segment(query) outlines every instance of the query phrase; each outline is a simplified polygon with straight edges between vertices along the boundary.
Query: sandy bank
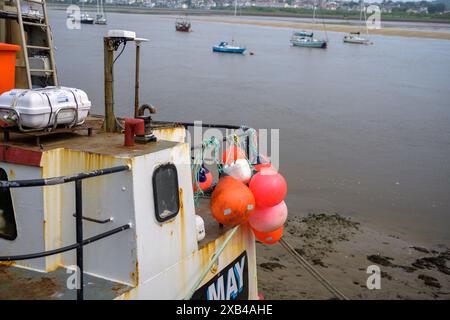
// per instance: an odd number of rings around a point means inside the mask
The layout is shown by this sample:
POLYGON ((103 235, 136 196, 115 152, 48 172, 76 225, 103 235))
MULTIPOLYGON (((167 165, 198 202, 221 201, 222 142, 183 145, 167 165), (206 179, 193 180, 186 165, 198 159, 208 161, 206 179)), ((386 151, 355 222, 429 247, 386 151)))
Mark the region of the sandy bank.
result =
MULTIPOLYGON (((320 24, 285 22, 268 21, 246 20, 234 20, 219 18, 201 18, 191 19, 191 21, 225 23, 234 24, 253 25, 269 27, 275 27, 295 29, 319 30, 323 31, 323 26, 320 24)), ((450 33, 442 32, 407 30, 392 28, 384 28, 376 30, 370 30, 370 34, 393 36, 426 38, 450 40, 450 33)), ((326 31, 341 32, 345 33, 350 32, 360 31, 360 28, 356 27, 341 25, 329 25, 326 26, 326 31)))
MULTIPOLYGON (((351 299, 450 299, 450 250, 445 244, 437 244, 432 247, 424 247, 420 244, 407 242, 395 235, 386 234, 362 225, 354 221, 335 214, 316 214, 305 217, 291 217, 285 228, 284 239, 309 262, 332 284, 346 296, 351 299), (366 269, 371 265, 377 265, 381 270, 381 289, 368 290, 366 283, 369 276, 366 269)), ((333 299, 336 298, 314 278, 279 244, 269 246, 257 244, 257 256, 259 291, 268 299, 333 299)))

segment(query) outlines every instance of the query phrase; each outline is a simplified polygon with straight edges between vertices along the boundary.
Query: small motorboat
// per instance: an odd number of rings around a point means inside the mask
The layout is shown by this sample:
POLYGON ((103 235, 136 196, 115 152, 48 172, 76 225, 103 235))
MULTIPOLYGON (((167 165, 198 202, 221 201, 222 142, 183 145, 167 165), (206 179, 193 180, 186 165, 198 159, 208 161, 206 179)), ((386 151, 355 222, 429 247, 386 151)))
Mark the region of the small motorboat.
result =
POLYGON ((223 41, 218 44, 219 45, 213 46, 213 52, 231 53, 235 53, 242 54, 247 50, 245 47, 237 46, 228 44, 228 42, 223 41))
POLYGON ((360 32, 351 32, 343 37, 343 42, 347 43, 358 44, 370 44, 369 39, 366 38, 360 35, 360 32))
POLYGON ((290 41, 293 46, 303 47, 316 48, 326 48, 327 46, 327 41, 325 40, 317 39, 313 37, 313 33, 298 32, 294 32, 294 33, 290 41))
POLYGON ((94 18, 93 18, 87 13, 83 13, 82 15, 81 13, 80 19, 80 23, 85 24, 94 24, 94 18))

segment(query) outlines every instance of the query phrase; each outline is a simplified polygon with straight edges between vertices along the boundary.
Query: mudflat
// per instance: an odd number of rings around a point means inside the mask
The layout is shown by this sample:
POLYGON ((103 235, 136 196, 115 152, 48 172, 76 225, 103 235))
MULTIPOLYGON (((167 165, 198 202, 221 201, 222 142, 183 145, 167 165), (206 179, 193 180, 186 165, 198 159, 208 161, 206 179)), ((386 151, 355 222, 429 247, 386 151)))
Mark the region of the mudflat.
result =
MULTIPOLYGON (((314 213, 305 216, 296 216, 289 219, 285 228, 284 239, 301 255, 325 278, 349 299, 450 299, 450 248, 440 243, 430 247, 425 247, 418 243, 411 243, 403 240, 395 234, 386 234, 338 214, 314 213), (380 289, 369 289, 366 282, 373 273, 367 273, 368 266, 378 266, 381 272, 380 289)), ((336 297, 328 291, 314 278, 279 244, 269 246, 258 243, 258 253, 257 257, 259 289, 266 299, 335 299, 336 297)))

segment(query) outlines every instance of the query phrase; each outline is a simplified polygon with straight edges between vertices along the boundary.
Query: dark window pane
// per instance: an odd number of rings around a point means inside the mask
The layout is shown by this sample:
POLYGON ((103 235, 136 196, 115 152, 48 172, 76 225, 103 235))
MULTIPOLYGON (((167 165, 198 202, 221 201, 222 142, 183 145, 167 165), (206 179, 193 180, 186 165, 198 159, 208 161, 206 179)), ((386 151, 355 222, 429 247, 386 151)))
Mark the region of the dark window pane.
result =
MULTIPOLYGON (((17 235, 17 232, 15 219, 11 196, 9 188, 0 188, 0 237, 5 239, 12 240, 16 239, 17 235)), ((0 168, 0 180, 8 180, 7 174, 4 169, 0 168)))
POLYGON ((172 164, 166 164, 156 168, 153 177, 153 186, 155 206, 156 218, 159 222, 164 222, 176 216, 179 210, 179 200, 178 179, 176 167, 172 164))

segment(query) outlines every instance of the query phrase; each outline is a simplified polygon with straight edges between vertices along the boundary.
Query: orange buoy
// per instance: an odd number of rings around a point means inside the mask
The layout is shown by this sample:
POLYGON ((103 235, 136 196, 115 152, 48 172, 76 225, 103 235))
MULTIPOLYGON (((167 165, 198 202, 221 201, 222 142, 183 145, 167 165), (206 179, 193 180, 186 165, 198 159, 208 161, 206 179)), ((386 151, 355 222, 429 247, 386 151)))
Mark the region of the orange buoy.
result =
POLYGON ((266 233, 260 232, 252 228, 252 230, 256 238, 261 242, 265 244, 274 244, 280 240, 283 234, 284 226, 282 226, 276 230, 275 231, 266 233))
POLYGON ((240 148, 235 145, 231 148, 226 148, 228 149, 224 150, 222 156, 222 160, 224 165, 229 165, 236 161, 238 159, 246 159, 246 153, 240 148))
POLYGON ((16 56, 17 52, 21 50, 21 47, 16 45, 4 43, 0 43, 0 70, 2 70, 2 75, 0 79, 0 94, 8 91, 13 89, 15 84, 15 74, 16 56))
POLYGON ((252 178, 249 185, 250 189, 255 197, 256 205, 259 207, 272 207, 278 204, 283 201, 286 195, 287 191, 287 184, 283 176, 274 169, 266 168, 260 172, 256 173, 252 178))
POLYGON ((213 176, 211 172, 210 172, 203 164, 198 173, 198 185, 197 187, 197 183, 194 178, 194 192, 198 192, 198 188, 199 186, 200 190, 204 191, 210 188, 213 182, 213 176))
POLYGON ((249 188, 243 183, 229 176, 225 176, 220 179, 212 195, 210 206, 212 214, 219 223, 229 226, 235 226, 247 221, 248 217, 252 214, 255 207, 255 200, 253 195, 249 188))
POLYGON ((248 221, 252 229, 256 230, 260 232, 265 233, 272 232, 280 228, 285 222, 287 218, 288 212, 287 206, 283 200, 277 205, 272 207, 262 208, 258 208, 257 206, 254 212, 249 218, 248 221))

